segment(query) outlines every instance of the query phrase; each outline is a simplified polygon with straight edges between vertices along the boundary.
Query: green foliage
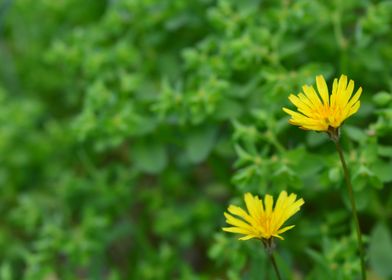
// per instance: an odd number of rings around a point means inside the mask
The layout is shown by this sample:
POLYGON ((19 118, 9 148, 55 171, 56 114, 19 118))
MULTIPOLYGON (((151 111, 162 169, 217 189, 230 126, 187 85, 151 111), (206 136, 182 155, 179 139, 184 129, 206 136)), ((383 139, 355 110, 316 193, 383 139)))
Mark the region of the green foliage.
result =
POLYGON ((384 277, 392 277, 392 269, 390 265, 392 261, 392 239, 389 232, 388 228, 380 224, 373 229, 370 242, 369 252, 369 256, 370 262, 374 268, 376 272, 380 275, 384 277))
POLYGON ((232 235, 221 232, 224 221, 223 212, 230 203, 240 204, 244 192, 275 194, 284 189, 296 193, 306 201, 302 212, 290 221, 297 226, 278 245, 278 263, 286 279, 354 279, 360 272, 346 192, 339 160, 332 144, 324 134, 302 131, 288 124, 282 106, 289 107, 288 94, 300 91, 303 84, 313 84, 316 74, 323 74, 329 82, 344 72, 364 89, 359 112, 345 122, 342 136, 360 213, 361 226, 365 234, 369 271, 379 279, 391 277, 392 157, 392 63, 392 5, 390 1, 318 1, 202 0, 198 1, 166 0, 61 1, 3 0, 0 4, 0 202, 0 279, 257 279, 274 277, 266 255, 257 241, 240 242, 232 235))

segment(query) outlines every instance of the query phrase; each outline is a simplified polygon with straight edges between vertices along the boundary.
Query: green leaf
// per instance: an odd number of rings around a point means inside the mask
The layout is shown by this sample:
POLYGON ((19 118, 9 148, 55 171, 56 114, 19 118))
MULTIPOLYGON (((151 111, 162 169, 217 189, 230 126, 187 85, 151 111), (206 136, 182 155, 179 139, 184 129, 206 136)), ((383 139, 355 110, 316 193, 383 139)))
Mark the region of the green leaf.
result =
POLYGON ((378 154, 385 157, 391 157, 392 159, 392 147, 390 146, 386 146, 378 145, 378 154))
POLYGON ((386 92, 379 92, 372 97, 373 101, 379 106, 384 106, 388 104, 392 99, 392 95, 390 93, 386 92))
POLYGON ((387 227, 383 224, 379 224, 373 229, 370 240, 369 254, 369 258, 371 266, 380 276, 385 277, 392 277, 392 241, 390 233, 387 227))
POLYGON ((135 143, 132 148, 132 158, 134 159, 135 165, 137 168, 144 172, 154 174, 161 172, 165 167, 167 163, 167 156, 165 148, 162 144, 147 141, 143 142, 141 141, 135 143))
POLYGON ((347 134, 348 137, 353 140, 357 142, 363 142, 366 140, 367 136, 364 131, 356 127, 347 125, 344 128, 344 130, 347 134))
POLYGON ((328 177, 331 182, 335 183, 340 181, 341 179, 341 172, 340 168, 336 167, 332 167, 334 168, 329 169, 328 173, 328 177))
POLYGON ((325 133, 315 132, 310 132, 306 134, 306 138, 307 144, 311 147, 315 147, 320 145, 328 141, 329 140, 327 135, 325 133))
POLYGON ((382 162, 377 162, 372 168, 372 169, 374 173, 383 183, 390 182, 392 181, 392 171, 391 173, 392 167, 392 162, 384 162, 380 161, 382 162))
POLYGON ((240 116, 243 110, 241 104, 233 100, 229 99, 223 99, 220 104, 217 108, 215 115, 215 119, 220 120, 232 119, 236 118, 240 116))
POLYGON ((213 147, 215 143, 217 131, 212 127, 200 127, 189 133, 189 137, 185 140, 186 150, 186 154, 189 159, 192 163, 199 163, 206 159, 213 147))

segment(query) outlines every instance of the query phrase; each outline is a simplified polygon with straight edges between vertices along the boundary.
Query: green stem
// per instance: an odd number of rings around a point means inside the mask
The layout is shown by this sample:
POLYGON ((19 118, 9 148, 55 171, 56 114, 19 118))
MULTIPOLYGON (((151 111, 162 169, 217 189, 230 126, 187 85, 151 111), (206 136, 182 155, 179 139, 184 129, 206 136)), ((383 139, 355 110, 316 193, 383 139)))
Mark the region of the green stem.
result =
POLYGON ((273 266, 278 280, 281 280, 281 278, 279 270, 276 263, 275 258, 273 254, 273 252, 272 252, 270 253, 269 254, 269 255, 271 262, 273 266))
POLYGON ((335 141, 334 141, 341 161, 344 172, 345 179, 349 195, 350 203, 351 201, 352 212, 354 220, 356 230, 358 245, 359 252, 360 254, 361 262, 362 280, 366 280, 366 270, 364 254, 364 249, 363 245, 361 232, 356 207, 353 191, 349 175, 349 172, 347 167, 342 149, 340 145, 339 140, 335 141))
POLYGON ((278 141, 274 134, 268 131, 268 132, 263 135, 261 135, 261 139, 269 143, 275 147, 279 153, 284 153, 286 150, 284 146, 278 141))
POLYGON ((273 253, 275 246, 274 242, 273 242, 272 238, 268 239, 262 239, 262 242, 265 247, 267 253, 269 257, 273 267, 276 274, 277 279, 280 280, 282 279, 276 262, 273 253))

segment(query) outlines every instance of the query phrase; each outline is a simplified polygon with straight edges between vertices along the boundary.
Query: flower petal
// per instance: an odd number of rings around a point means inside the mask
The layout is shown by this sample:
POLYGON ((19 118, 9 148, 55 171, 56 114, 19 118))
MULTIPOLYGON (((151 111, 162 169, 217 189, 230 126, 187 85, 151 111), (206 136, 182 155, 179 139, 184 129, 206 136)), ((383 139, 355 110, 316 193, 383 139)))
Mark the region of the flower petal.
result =
POLYGON ((227 232, 236 233, 247 235, 253 233, 250 231, 246 230, 242 228, 236 227, 225 227, 223 228, 222 229, 222 230, 227 232))
POLYGON ((264 200, 265 208, 265 212, 266 216, 270 216, 272 212, 273 206, 273 197, 270 195, 266 195, 264 200))
POLYGON ((250 231, 252 231, 252 226, 243 221, 237 218, 236 218, 229 214, 225 212, 224 215, 226 217, 226 221, 227 223, 236 227, 238 227, 246 229, 250 231))
POLYGON ((292 226, 287 226, 279 230, 278 233, 279 234, 283 233, 295 227, 295 225, 290 225, 292 226))
POLYGON ((299 98, 299 97, 292 94, 289 96, 289 100, 297 107, 298 111, 305 115, 309 117, 310 116, 312 115, 312 109, 299 98))
POLYGON ((254 224, 255 222, 254 218, 252 217, 248 214, 243 209, 239 207, 234 205, 230 205, 228 208, 228 211, 232 214, 233 214, 242 218, 246 221, 251 224, 254 224))
POLYGON ((262 206, 258 201, 257 197, 255 197, 256 199, 249 193, 244 194, 244 198, 248 211, 253 218, 253 219, 258 220, 262 219, 261 218, 261 212, 262 206))
POLYGON ((241 240, 248 240, 253 238, 257 238, 259 237, 251 234, 248 235, 240 238, 238 239, 241 240))
POLYGON ((325 80, 323 76, 322 75, 318 75, 316 78, 317 88, 320 95, 323 101, 323 103, 329 105, 329 97, 328 88, 325 80))
POLYGON ((305 85, 302 87, 305 94, 312 103, 313 104, 313 108, 315 108, 315 109, 321 106, 323 106, 322 105, 321 101, 319 97, 312 86, 309 86, 305 85))

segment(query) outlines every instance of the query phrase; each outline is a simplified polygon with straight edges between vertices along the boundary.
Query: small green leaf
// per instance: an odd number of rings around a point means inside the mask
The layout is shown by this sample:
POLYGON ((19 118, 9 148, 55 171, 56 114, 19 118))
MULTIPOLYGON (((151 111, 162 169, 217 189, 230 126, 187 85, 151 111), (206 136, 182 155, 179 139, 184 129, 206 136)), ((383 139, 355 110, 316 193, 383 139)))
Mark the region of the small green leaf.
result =
POLYGON ((233 119, 240 116, 243 110, 241 104, 233 100, 229 99, 223 99, 220 104, 220 106, 218 106, 216 110, 215 117, 218 121, 219 120, 233 119))
POLYGON ((392 159, 392 147, 390 146, 386 146, 378 145, 378 154, 385 157, 391 157, 392 159))
POLYGON ((344 128, 344 130, 347 134, 348 137, 353 140, 357 142, 363 142, 366 140, 367 136, 364 131, 356 127, 347 125, 344 128))
POLYGON ((133 145, 132 150, 132 154, 133 152, 132 158, 134 159, 135 165, 139 169, 144 172, 154 174, 161 172, 165 167, 167 163, 167 156, 166 151, 163 145, 147 141, 145 142, 137 142, 133 145))
POLYGON ((373 229, 370 240, 369 257, 370 263, 372 267, 380 276, 385 277, 392 277, 392 241, 390 233, 387 227, 383 224, 379 224, 373 229))
POLYGON ((193 130, 195 131, 190 132, 188 137, 185 141, 186 147, 186 154, 192 163, 199 163, 207 158, 215 143, 217 131, 212 127, 206 127, 204 128, 200 128, 193 130))
POLYGON ((331 182, 335 183, 340 181, 341 179, 341 172, 339 168, 338 167, 334 167, 330 169, 328 173, 328 176, 331 182))
POLYGON ((390 93, 384 92, 379 92, 372 97, 373 101, 379 106, 384 106, 388 104, 392 99, 392 95, 390 93))
POLYGON ((391 173, 392 167, 392 162, 386 162, 388 163, 382 162, 378 162, 373 166, 372 170, 373 170, 375 175, 384 183, 392 181, 392 171, 391 173))
POLYGON ((306 134, 306 138, 307 144, 311 147, 315 147, 320 145, 328 141, 329 140, 327 135, 325 133, 315 132, 311 132, 306 134))

